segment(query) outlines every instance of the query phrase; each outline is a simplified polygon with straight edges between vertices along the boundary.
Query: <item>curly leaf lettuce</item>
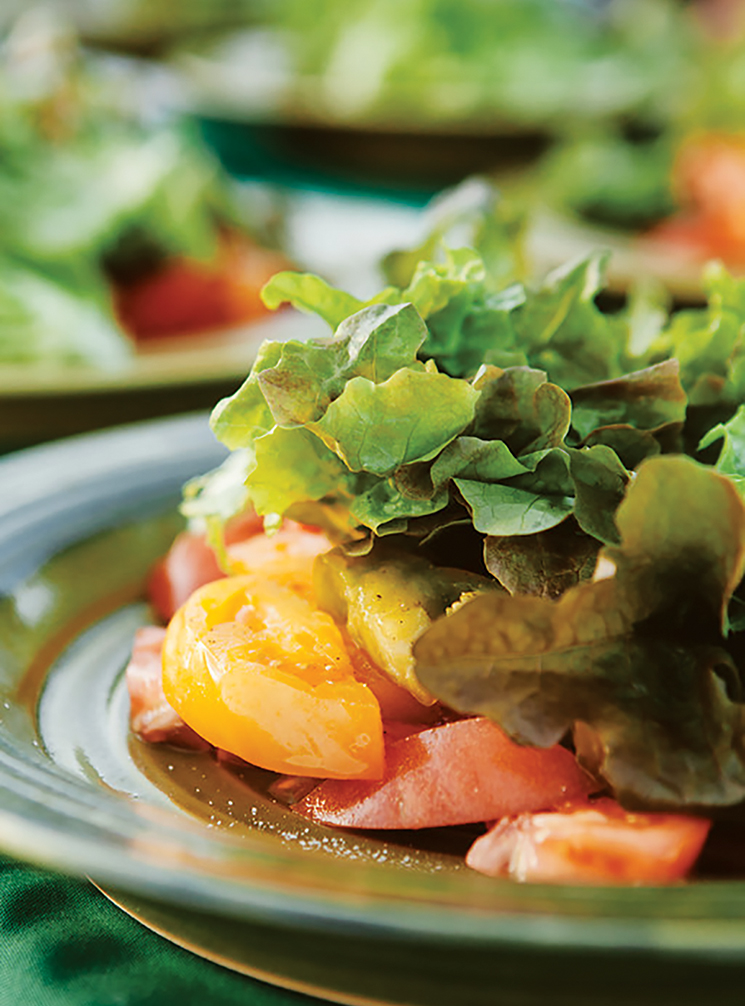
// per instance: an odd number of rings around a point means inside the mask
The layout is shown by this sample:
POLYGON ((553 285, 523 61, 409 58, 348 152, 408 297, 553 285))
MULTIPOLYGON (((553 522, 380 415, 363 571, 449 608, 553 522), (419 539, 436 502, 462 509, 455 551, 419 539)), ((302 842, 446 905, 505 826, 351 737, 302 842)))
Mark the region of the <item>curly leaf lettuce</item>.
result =
POLYGON ((378 384, 361 377, 351 379, 340 396, 331 403, 322 418, 309 426, 344 462, 351 471, 365 471, 380 476, 391 475, 396 469, 411 463, 431 460, 472 421, 478 392, 467 383, 443 374, 403 367, 383 383, 378 384))
POLYGON ((616 794, 630 805, 711 806, 733 803, 745 798, 745 716, 736 668, 725 647, 726 611, 731 595, 745 571, 745 507, 730 480, 684 457, 660 457, 644 462, 616 515, 621 544, 605 549, 604 578, 570 587, 560 598, 496 595, 478 597, 432 627, 415 643, 416 673, 425 688, 456 709, 490 716, 521 742, 548 746, 573 731, 580 754, 612 785, 616 794))

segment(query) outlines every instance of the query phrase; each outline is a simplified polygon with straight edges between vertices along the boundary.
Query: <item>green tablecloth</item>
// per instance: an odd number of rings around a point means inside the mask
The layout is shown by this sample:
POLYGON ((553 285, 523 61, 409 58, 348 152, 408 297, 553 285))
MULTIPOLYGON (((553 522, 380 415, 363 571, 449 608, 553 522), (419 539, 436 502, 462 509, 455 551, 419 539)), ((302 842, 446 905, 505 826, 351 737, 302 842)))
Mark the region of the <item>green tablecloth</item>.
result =
POLYGON ((307 1006, 319 1001, 268 986, 203 960, 157 936, 116 908, 88 882, 42 871, 6 858, 0 858, 0 1006, 307 1006))

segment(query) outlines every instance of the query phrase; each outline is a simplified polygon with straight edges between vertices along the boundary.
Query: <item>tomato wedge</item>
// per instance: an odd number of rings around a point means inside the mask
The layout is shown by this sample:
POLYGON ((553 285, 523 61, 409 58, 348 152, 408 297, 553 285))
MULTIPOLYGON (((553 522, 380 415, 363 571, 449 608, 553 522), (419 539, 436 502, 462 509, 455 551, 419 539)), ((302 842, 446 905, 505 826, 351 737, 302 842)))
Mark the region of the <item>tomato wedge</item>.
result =
POLYGON ((543 749, 517 745, 494 723, 481 717, 453 722, 426 729, 392 743, 386 753, 386 773, 381 783, 328 781, 321 784, 293 808, 319 822, 343 827, 379 829, 418 829, 484 821, 524 811, 554 807, 598 789, 595 783, 578 765, 572 753, 559 746, 543 749))
POLYGON ((237 575, 248 574, 260 570, 263 575, 309 599, 313 597, 313 568, 316 557, 331 548, 332 544, 322 532, 288 520, 272 535, 257 534, 228 545, 228 554, 232 572, 237 575))
POLYGON ((682 879, 692 867, 702 848, 710 827, 708 820, 683 815, 627 812, 612 799, 601 799, 550 813, 527 814, 501 821, 473 844, 466 857, 467 866, 491 876, 508 876, 520 881, 583 884, 666 884, 682 879))
POLYGON ((137 339, 186 334, 240 324, 264 316, 267 310, 260 298, 261 287, 277 272, 290 266, 280 253, 262 248, 243 236, 223 234, 215 261, 206 263, 183 257, 171 258, 152 274, 132 282, 118 284, 114 290, 115 307, 123 327, 137 339))
POLYGON ((379 778, 383 771, 383 735, 380 708, 371 690, 356 680, 340 631, 331 618, 292 591, 258 574, 226 578, 204 585, 180 608, 168 626, 163 653, 163 687, 166 698, 183 720, 207 741, 258 766, 280 772, 330 778, 379 778))
POLYGON ((194 749, 206 749, 208 744, 187 727, 166 700, 162 685, 162 651, 165 629, 157 626, 146 626, 137 630, 131 657, 126 669, 125 675, 130 701, 130 723, 132 731, 146 741, 153 743, 166 742, 179 746, 194 749))
POLYGON ((741 268, 745 262, 745 136, 741 133, 700 132, 692 134, 682 144, 677 154, 671 177, 672 189, 682 209, 653 228, 646 237, 648 241, 664 245, 689 259, 701 261, 713 257, 720 258, 732 266, 741 268))
MULTIPOLYGON (((308 596, 312 593, 312 567, 315 556, 331 547, 329 540, 321 533, 292 521, 286 521, 278 532, 270 536, 263 535, 263 519, 250 512, 229 522, 225 530, 225 537, 234 574, 249 573, 260 569, 263 574, 308 596)), ((225 576, 217 561, 216 555, 203 534, 185 531, 177 535, 167 554, 152 570, 148 585, 148 595, 156 613, 167 622, 193 592, 205 584, 225 576)))
POLYGON ((192 593, 201 586, 224 576, 219 566, 214 552, 203 535, 189 532, 183 532, 177 535, 166 556, 156 564, 151 573, 148 584, 148 595, 155 611, 164 621, 168 621, 179 607, 186 602, 192 593))

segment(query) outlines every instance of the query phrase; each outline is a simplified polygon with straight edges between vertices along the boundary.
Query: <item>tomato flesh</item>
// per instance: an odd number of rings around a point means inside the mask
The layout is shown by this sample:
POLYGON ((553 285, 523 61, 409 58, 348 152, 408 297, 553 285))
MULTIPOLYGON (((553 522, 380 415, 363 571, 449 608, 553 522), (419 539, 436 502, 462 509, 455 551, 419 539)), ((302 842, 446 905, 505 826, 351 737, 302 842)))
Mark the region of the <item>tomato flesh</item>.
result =
POLYGON ((168 701, 187 724, 209 742, 263 768, 292 774, 337 778, 379 778, 383 771, 382 723, 379 706, 371 690, 354 678, 353 668, 339 629, 330 617, 290 590, 258 575, 225 578, 203 586, 181 607, 169 624, 163 650, 163 690, 168 701))
POLYGON ((331 548, 331 542, 322 532, 308 528, 293 521, 285 521, 281 528, 271 535, 257 534, 229 545, 227 549, 232 573, 237 575, 257 572, 309 599, 313 597, 312 571, 316 557, 331 548))
MULTIPOLYGON (((250 512, 230 522, 224 531, 233 573, 249 573, 256 570, 307 595, 311 592, 312 563, 316 555, 330 548, 330 542, 321 533, 288 520, 276 534, 269 536, 263 535, 263 519, 250 512)), ((203 534, 185 531, 177 535, 168 553, 152 570, 148 585, 148 595, 156 613, 167 622, 198 587, 225 576, 219 565, 214 551, 203 534)))
POLYGON ((201 586, 224 576, 219 566, 214 552, 203 535, 183 531, 175 539, 168 553, 152 570, 148 584, 148 595, 155 611, 164 621, 168 621, 179 607, 186 602, 192 593, 201 586))
POLYGON ((345 827, 380 829, 417 829, 479 822, 531 810, 555 807, 598 788, 579 766, 571 753, 560 746, 544 749, 521 746, 510 740, 497 724, 480 717, 438 725, 395 741, 387 748, 385 776, 378 783, 328 781, 321 784, 294 808, 318 822, 345 827))
POLYGON ((137 339, 144 339, 192 333, 236 325, 265 316, 267 310, 260 298, 261 287, 277 272, 289 267, 287 260, 279 253, 259 247, 246 238, 223 234, 215 261, 207 263, 182 257, 172 258, 151 274, 132 282, 119 284, 113 289, 116 310, 123 327, 137 339))
POLYGON ((126 669, 125 678, 130 699, 130 724, 133 731, 144 740, 152 743, 167 742, 178 746, 196 749, 205 749, 209 745, 188 728, 167 701, 163 691, 161 667, 162 663, 162 648, 166 630, 157 626, 146 626, 137 630, 131 657, 126 669))
POLYGON ((733 266, 745 266, 745 135, 710 132, 692 135, 684 142, 677 155, 672 174, 672 188, 682 208, 680 212, 656 226, 647 236, 653 241, 663 243, 692 259, 721 258, 733 266))
POLYGON ((527 814, 498 822, 494 828, 474 842, 465 860, 471 868, 491 876, 506 876, 519 881, 582 884, 666 884, 682 879, 692 867, 702 848, 710 827, 710 821, 682 815, 626 812, 614 800, 603 799, 548 813, 527 814))

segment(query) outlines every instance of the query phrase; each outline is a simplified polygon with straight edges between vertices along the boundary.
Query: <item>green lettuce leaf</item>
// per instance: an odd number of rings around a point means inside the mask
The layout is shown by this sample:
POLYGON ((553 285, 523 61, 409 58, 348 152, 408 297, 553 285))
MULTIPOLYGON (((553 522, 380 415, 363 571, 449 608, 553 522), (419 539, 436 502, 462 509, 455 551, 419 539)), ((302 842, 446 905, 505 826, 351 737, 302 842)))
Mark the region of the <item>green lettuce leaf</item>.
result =
POLYGON ((184 485, 181 512, 188 519, 191 526, 204 529, 209 543, 217 553, 219 563, 223 569, 229 569, 229 562, 225 546, 224 531, 225 524, 232 518, 246 510, 251 505, 245 479, 256 464, 253 449, 234 450, 217 469, 191 480, 184 485))
POLYGON ((476 530, 487 535, 508 535, 536 533, 551 527, 565 519, 573 510, 573 488, 569 471, 569 456, 557 448, 522 456, 519 460, 525 472, 504 476, 500 482, 485 481, 466 477, 455 477, 453 481, 467 504, 476 530))
POLYGON ((515 311, 514 318, 519 344, 525 348, 531 365, 547 372, 550 381, 569 391, 580 385, 613 378, 624 373, 622 364, 628 336, 627 324, 621 319, 602 314, 593 301, 603 283, 607 254, 596 253, 578 263, 571 263, 556 270, 547 277, 542 287, 526 299, 525 304, 515 311))
POLYGON ((345 463, 353 471, 367 471, 379 476, 388 475, 401 466, 431 459, 472 421, 478 392, 467 383, 441 374, 402 368, 380 385, 360 376, 348 381, 342 394, 330 404, 323 417, 309 426, 345 463))
POLYGON ((478 252, 485 264, 487 284, 496 292, 524 275, 524 236, 527 222, 526 213, 513 201, 505 200, 493 184, 483 177, 470 178, 436 198, 426 210, 427 236, 416 248, 391 252, 383 258, 381 265, 386 280, 398 289, 404 289, 409 286, 420 262, 434 260, 442 247, 468 247, 478 252))
POLYGON ((406 532, 413 519, 437 513, 445 509, 449 501, 449 494, 446 488, 441 488, 429 497, 410 496, 402 492, 397 486, 393 479, 381 479, 365 492, 358 494, 351 505, 351 515, 357 522, 380 536, 406 532))
POLYGON ((291 341, 282 345, 280 358, 275 365, 262 371, 258 378, 262 393, 276 422, 281 426, 303 425, 320 420, 333 400, 341 396, 347 382, 354 377, 363 377, 377 384, 387 380, 403 367, 419 367, 416 354, 428 334, 423 321, 411 304, 393 306, 377 305, 362 309, 340 324, 333 341, 325 343, 312 342, 304 343, 291 341))
POLYGON ((615 520, 615 513, 623 498, 630 478, 629 473, 614 451, 606 445, 597 445, 583 450, 568 450, 571 476, 574 484, 574 516, 581 529, 596 539, 609 544, 618 541, 618 531, 615 520))
POLYGON ((231 450, 248 447, 257 439, 270 431, 275 423, 259 383, 259 376, 266 369, 273 367, 281 359, 283 344, 266 340, 259 348, 255 362, 247 379, 233 395, 218 402, 211 415, 210 424, 215 436, 231 450))
POLYGON ((261 295, 264 303, 270 310, 275 310, 283 304, 288 303, 299 310, 318 315, 334 330, 348 317, 363 308, 364 303, 351 295, 330 286, 326 281, 315 275, 284 271, 276 274, 265 284, 261 295))
POLYGON ((738 403, 745 400, 745 343, 743 335, 745 320, 745 280, 733 278, 720 263, 710 263, 704 274, 704 284, 708 299, 708 307, 679 312, 672 316, 669 326, 663 332, 654 347, 655 354, 673 357, 679 360, 681 381, 692 405, 705 405, 714 402, 738 403))
POLYGON ((354 479, 334 453, 309 431, 303 428, 285 429, 277 427, 254 442, 254 464, 247 474, 246 483, 248 496, 259 515, 284 515, 295 503, 314 502, 326 497, 338 498, 340 494, 351 495, 354 479))
POLYGON ((721 439, 723 441, 718 459, 715 466, 716 470, 728 475, 733 481, 741 492, 745 493, 745 405, 741 405, 735 414, 728 422, 719 424, 711 429, 698 444, 701 451, 721 439))
POLYGON ((56 365, 72 365, 87 364, 110 370, 123 367, 133 355, 133 345, 115 321, 107 289, 93 277, 87 287, 70 286, 14 261, 0 258, 0 360, 15 363, 40 363, 56 365))

